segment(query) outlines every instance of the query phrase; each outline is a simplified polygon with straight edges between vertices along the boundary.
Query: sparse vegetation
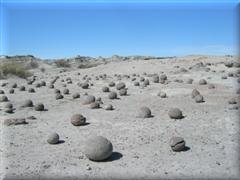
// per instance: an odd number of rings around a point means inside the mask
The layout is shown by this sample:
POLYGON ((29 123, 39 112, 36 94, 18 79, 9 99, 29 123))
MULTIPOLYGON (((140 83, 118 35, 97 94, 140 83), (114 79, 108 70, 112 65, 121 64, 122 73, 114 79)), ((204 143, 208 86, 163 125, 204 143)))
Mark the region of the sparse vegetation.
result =
POLYGON ((79 70, 80 69, 83 69, 95 67, 99 65, 99 63, 86 63, 78 65, 79 70))
POLYGON ((70 68, 71 66, 69 62, 70 61, 62 60, 58 60, 56 61, 55 62, 55 63, 57 67, 70 68))
POLYGON ((0 78, 4 78, 9 75, 15 75, 21 78, 27 79, 26 78, 32 75, 32 73, 27 70, 27 68, 20 64, 15 62, 5 62, 7 63, 0 64, 0 78))

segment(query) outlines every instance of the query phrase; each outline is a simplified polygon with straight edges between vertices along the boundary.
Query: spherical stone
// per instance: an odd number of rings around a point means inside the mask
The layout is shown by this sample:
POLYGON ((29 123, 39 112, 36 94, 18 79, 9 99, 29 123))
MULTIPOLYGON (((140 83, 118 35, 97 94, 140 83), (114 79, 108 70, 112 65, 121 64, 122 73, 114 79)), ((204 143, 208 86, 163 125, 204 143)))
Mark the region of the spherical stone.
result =
POLYGON ((112 155, 113 147, 111 142, 107 139, 101 136, 93 136, 86 141, 84 151, 86 156, 89 160, 96 161, 101 161, 105 160, 111 156, 112 155))
POLYGON ((179 119, 183 118, 182 111, 180 109, 176 108, 171 108, 168 113, 169 117, 173 119, 179 119))
POLYGON ((160 75, 160 79, 165 81, 166 79, 167 81, 167 76, 165 74, 161 74, 163 75, 160 75))
POLYGON ((144 77, 140 77, 139 81, 142 82, 146 79, 144 77))
POLYGON ((237 104, 237 102, 235 98, 231 98, 228 102, 230 104, 237 104))
POLYGON ((142 107, 138 110, 137 115, 137 117, 142 118, 150 118, 151 116, 151 110, 147 107, 143 106, 145 107, 142 107))
POLYGON ((100 103, 96 101, 92 103, 91 103, 89 107, 92 109, 96 109, 100 108, 100 103))
POLYGON ((67 88, 63 90, 63 94, 69 94, 69 88, 68 90, 67 88))
POLYGON ((84 89, 88 89, 89 85, 87 82, 85 82, 81 84, 81 87, 84 89))
POLYGON ((117 93, 115 92, 110 92, 108 96, 109 99, 116 99, 117 97, 117 93))
POLYGON ((46 86, 46 82, 45 81, 41 81, 40 84, 42 86, 46 86))
POLYGON ((29 88, 28 91, 30 93, 34 93, 36 91, 32 88, 29 88))
POLYGON ((11 85, 11 88, 17 88, 17 84, 15 83, 11 85))
POLYGON ((115 85, 115 83, 114 82, 110 82, 108 85, 110 86, 108 87, 114 87, 115 85))
POLYGON ((152 81, 155 83, 159 83, 159 76, 156 75, 152 77, 152 81))
POLYGON ((222 79, 226 79, 229 78, 225 75, 224 75, 220 78, 222 79))
POLYGON ((181 151, 185 149, 185 140, 181 137, 172 137, 170 140, 170 145, 173 151, 178 151, 176 152, 181 151))
POLYGON ((211 84, 209 84, 208 87, 208 89, 214 89, 215 87, 215 85, 211 84))
POLYGON ((54 89, 54 93, 59 94, 57 93, 61 93, 62 92, 58 89, 54 89))
POLYGON ((105 85, 102 89, 103 92, 109 92, 109 88, 106 86, 105 85))
POLYGON ((57 133, 53 133, 49 135, 47 139, 47 142, 50 144, 57 144, 59 141, 59 135, 57 133))
POLYGON ((196 89, 193 89, 192 94, 192 98, 194 98, 201 93, 196 89))
POLYGON ((75 93, 72 95, 73 99, 75 99, 80 98, 80 94, 79 93, 75 93))
POLYGON ((200 103, 204 102, 204 100, 203 96, 199 94, 200 95, 195 96, 195 98, 194 98, 196 103, 200 103))
POLYGON ((39 103, 35 105, 35 110, 38 111, 43 111, 44 109, 44 105, 41 103, 39 103))
POLYGON ((25 86, 20 86, 19 89, 21 91, 25 91, 25 86))
POLYGON ((13 94, 14 93, 14 89, 12 88, 13 89, 9 89, 9 94, 13 94))
POLYGON ((120 90, 119 91, 119 95, 122 96, 126 96, 127 94, 127 89, 122 89, 120 90))
POLYGON ((4 94, 6 93, 2 90, 0 90, 0 94, 4 94))
POLYGON ((165 92, 159 92, 158 95, 159 96, 162 98, 166 98, 167 96, 165 92))
POLYGON ((104 106, 104 109, 107 110, 113 110, 113 106, 110 104, 108 104, 104 106))
POLYGON ((95 102, 95 96, 91 95, 87 95, 83 97, 83 101, 82 104, 87 105, 87 104, 91 104, 91 103, 95 102))
POLYGON ((22 105, 22 107, 33 107, 33 103, 32 100, 28 99, 29 100, 25 100, 22 105))
POLYGON ((126 87, 125 83, 121 82, 117 84, 116 87, 117 90, 124 89, 126 87))
POLYGON ((199 81, 199 85, 206 85, 207 83, 208 82, 204 79, 200 79, 199 81))
POLYGON ((5 102, 4 108, 13 108, 13 107, 12 103, 8 102, 6 104, 5 102))
POLYGON ((190 78, 186 80, 187 85, 188 84, 192 84, 193 83, 193 79, 190 78))
POLYGON ((57 93, 55 97, 56 100, 63 99, 64 98, 62 94, 58 93, 57 93))
POLYGON ((0 97, 0 102, 7 102, 8 100, 7 96, 3 95, 1 96, 0 97))
POLYGON ((36 88, 40 88, 41 87, 41 83, 36 83, 35 86, 36 88))
POLYGON ((75 126, 79 126, 87 124, 86 123, 86 118, 81 114, 74 114, 71 118, 71 123, 75 126))
POLYGON ((51 89, 55 88, 54 87, 53 83, 52 85, 51 83, 48 87, 51 89))
POLYGON ((3 108, 4 112, 9 113, 13 113, 13 108, 4 108, 4 110, 3 108))
POLYGON ((139 86, 140 84, 140 83, 136 81, 135 83, 134 81, 134 86, 139 86))
POLYGON ((144 86, 148 86, 150 83, 148 79, 145 79, 143 83, 144 86))

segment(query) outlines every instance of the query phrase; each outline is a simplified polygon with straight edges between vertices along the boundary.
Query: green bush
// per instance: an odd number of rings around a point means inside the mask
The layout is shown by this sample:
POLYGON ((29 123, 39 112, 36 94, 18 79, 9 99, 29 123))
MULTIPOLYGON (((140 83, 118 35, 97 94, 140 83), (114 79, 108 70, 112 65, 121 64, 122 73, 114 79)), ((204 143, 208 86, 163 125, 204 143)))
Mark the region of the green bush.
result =
POLYGON ((22 78, 26 78, 32 75, 24 66, 18 63, 14 62, 8 62, 0 64, 0 77, 2 77, 2 78, 7 76, 8 75, 15 75, 22 78))

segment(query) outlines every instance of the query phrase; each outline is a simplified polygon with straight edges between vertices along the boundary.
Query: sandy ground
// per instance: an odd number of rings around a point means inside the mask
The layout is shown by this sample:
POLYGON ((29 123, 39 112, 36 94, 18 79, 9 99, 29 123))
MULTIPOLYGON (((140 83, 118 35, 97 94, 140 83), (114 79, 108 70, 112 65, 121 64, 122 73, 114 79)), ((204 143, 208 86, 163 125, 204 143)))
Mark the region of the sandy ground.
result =
MULTIPOLYGON (((231 110, 227 101, 233 97, 238 98, 236 92, 238 85, 236 77, 221 78, 224 74, 237 71, 236 67, 228 68, 222 62, 234 59, 230 57, 208 57, 189 56, 173 59, 112 62, 88 69, 70 69, 66 72, 59 73, 59 69, 47 66, 45 74, 36 70, 37 82, 43 80, 47 83, 46 87, 37 88, 33 85, 27 85, 26 80, 15 78, 0 81, 10 83, 5 87, 1 87, 16 110, 11 115, 0 110, 1 126, 1 175, 3 179, 155 179, 190 179, 194 178, 209 179, 236 179, 240 178, 239 167, 239 110, 231 110), (85 141, 91 135, 102 135, 113 143, 114 152, 110 159, 105 162, 94 162, 87 159, 83 152, 85 141), (126 83, 128 90, 128 96, 121 96, 116 100, 107 99, 108 93, 102 92, 101 88, 111 81, 126 83), (96 97, 101 97, 104 104, 111 104, 116 108, 112 111, 107 111, 102 108, 98 109, 92 109, 81 103, 85 92, 96 97), (173 152, 168 142, 172 136, 180 136, 184 138, 189 150, 181 152, 173 152), (55 88, 62 90, 65 83, 70 91, 70 95, 64 95, 64 99, 55 100, 54 89, 48 89, 48 83, 57 75, 61 77, 55 84, 55 88), (29 120, 27 125, 6 126, 1 122, 8 118, 24 118, 35 115, 36 120, 29 120), (31 99, 34 103, 43 102, 48 111, 40 112, 36 111, 32 108, 21 108, 21 103, 27 99, 31 99), (71 115, 81 112, 87 119, 88 125, 76 127, 70 123, 71 115), (149 79, 150 85, 143 88, 135 86, 131 80, 133 72, 149 79), (16 89, 14 94, 9 94, 8 89, 13 82, 23 86, 35 88, 36 93, 30 93, 16 89), (150 76, 143 75, 144 71, 148 74, 156 73, 160 76, 163 72, 168 78, 168 84, 153 83, 150 76), (180 67, 188 68, 199 62, 211 63, 209 73, 200 68, 192 69, 187 72, 179 72, 180 67), (153 117, 144 119, 136 118, 137 110, 144 105, 151 109, 153 117), (177 107, 183 111, 184 118, 179 120, 169 119, 168 112, 171 107, 177 107), (57 132, 64 143, 51 145, 46 142, 48 134, 52 132, 57 132), (194 88, 198 89, 205 99, 205 103, 196 103, 191 97, 191 93, 194 88), (88 89, 83 89, 76 84, 85 81, 81 79, 85 75, 91 76, 93 85, 88 89), (209 83, 215 85, 216 89, 208 89, 208 85, 199 85, 198 81, 203 78, 209 83), (167 93, 167 98, 161 98, 156 94, 161 90, 167 93), (95 80, 95 76, 106 73, 107 79, 95 80), (130 78, 123 77, 119 81, 113 74, 130 75, 130 78), (59 80, 71 77, 73 84, 68 84, 59 80), (75 92, 79 92, 81 97, 73 100, 71 95, 75 92), (193 84, 186 84, 185 80, 189 78, 194 79, 193 84), (175 82, 174 79, 182 79, 183 83, 175 82), (82 75, 77 75, 78 71, 82 75)), ((116 91, 115 86, 109 89, 116 91)), ((4 103, 0 103, 1 109, 4 103)), ((137 76, 136 82, 140 80, 137 76)))

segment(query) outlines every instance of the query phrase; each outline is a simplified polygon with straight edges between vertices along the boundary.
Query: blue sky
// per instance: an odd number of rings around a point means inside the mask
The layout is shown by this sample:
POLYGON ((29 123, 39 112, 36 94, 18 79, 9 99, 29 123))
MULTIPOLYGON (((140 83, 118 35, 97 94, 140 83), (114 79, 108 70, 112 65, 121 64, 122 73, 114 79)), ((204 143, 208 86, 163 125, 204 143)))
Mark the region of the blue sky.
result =
POLYGON ((136 1, 138 0, 126 1, 96 0, 91 2, 74 0, 68 1, 59 0, 54 2, 49 0, 39 1, 27 0, 23 1, 19 0, 1 0, 1 22, 0 26, 1 34, 1 41, 0 54, 9 55, 19 55, 30 54, 42 58, 53 58, 70 57, 78 55, 101 56, 110 56, 115 54, 124 55, 143 55, 166 56, 179 56, 191 54, 209 54, 216 55, 235 54, 237 50, 238 27, 237 20, 237 1, 200 1, 168 1, 136 1))

